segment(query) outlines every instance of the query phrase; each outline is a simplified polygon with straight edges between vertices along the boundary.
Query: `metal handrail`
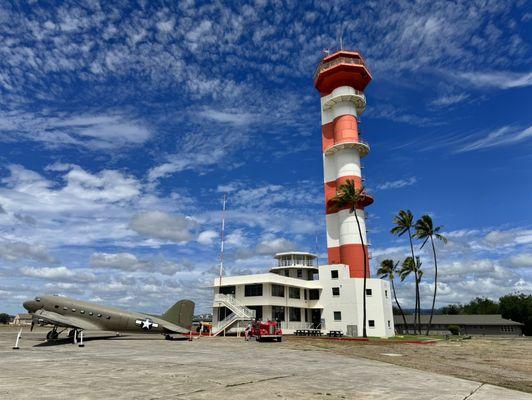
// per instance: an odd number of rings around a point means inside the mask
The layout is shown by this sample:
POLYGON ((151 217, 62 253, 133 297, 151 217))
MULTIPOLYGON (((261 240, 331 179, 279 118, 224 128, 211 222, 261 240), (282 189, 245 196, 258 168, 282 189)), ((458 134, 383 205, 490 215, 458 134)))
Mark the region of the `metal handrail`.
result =
POLYGON ((246 318, 250 318, 250 319, 255 317, 255 310, 252 310, 238 303, 234 297, 229 295, 219 293, 215 295, 215 301, 226 303, 232 311, 236 314, 241 314, 238 316, 246 318))
POLYGON ((319 73, 323 72, 325 70, 333 67, 337 65, 342 63, 356 65, 360 65, 365 66, 365 62, 361 59, 348 57, 339 57, 329 61, 325 62, 321 62, 316 69, 316 70, 313 77, 314 79, 315 80, 319 73))

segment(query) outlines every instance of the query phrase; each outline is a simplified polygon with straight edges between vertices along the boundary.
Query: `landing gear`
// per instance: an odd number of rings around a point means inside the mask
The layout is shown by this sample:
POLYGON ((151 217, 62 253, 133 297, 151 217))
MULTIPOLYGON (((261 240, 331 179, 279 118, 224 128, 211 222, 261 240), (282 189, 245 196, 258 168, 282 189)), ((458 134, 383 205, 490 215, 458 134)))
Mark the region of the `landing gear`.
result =
POLYGON ((168 334, 165 335, 165 340, 173 340, 172 336, 168 334))
POLYGON ((50 341, 50 340, 54 340, 58 339, 59 334, 57 331, 57 327, 54 327, 52 330, 47 333, 46 338, 46 339, 50 341))

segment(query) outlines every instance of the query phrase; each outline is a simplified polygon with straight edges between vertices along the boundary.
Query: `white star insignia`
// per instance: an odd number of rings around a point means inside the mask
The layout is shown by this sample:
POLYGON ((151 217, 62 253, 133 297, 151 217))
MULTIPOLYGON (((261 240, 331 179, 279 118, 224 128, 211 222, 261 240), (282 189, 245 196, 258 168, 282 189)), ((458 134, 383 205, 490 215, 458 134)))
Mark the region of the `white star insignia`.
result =
POLYGON ((155 328, 159 327, 158 326, 158 324, 153 322, 148 318, 144 319, 146 320, 137 320, 135 321, 136 325, 140 326, 142 329, 149 330, 154 327, 155 328))

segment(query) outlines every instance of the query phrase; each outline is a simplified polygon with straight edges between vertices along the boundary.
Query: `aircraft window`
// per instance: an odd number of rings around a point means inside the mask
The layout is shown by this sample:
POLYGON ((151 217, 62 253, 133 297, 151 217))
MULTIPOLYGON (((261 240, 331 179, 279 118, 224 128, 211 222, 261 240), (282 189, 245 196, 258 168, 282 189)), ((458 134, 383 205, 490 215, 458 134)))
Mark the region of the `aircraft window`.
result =
POLYGON ((55 305, 54 308, 58 309, 59 307, 59 305, 55 305))
POLYGON ((66 310, 64 311, 68 310, 68 307, 63 307, 63 310, 66 310))
POLYGON ((110 316, 106 316, 106 320, 107 318, 108 320, 112 318, 110 316))
POLYGON ((72 312, 76 312, 76 309, 74 308, 72 308, 72 312))
POLYGON ((80 310, 80 314, 85 314, 85 311, 84 310, 80 310))
POLYGON ((89 315, 92 316, 95 314, 93 312, 89 312, 89 315))
POLYGON ((97 317, 102 317, 102 314, 97 314, 97 317))
POLYGON ((37 297, 36 296, 35 301, 40 302, 41 300, 41 298, 37 297))

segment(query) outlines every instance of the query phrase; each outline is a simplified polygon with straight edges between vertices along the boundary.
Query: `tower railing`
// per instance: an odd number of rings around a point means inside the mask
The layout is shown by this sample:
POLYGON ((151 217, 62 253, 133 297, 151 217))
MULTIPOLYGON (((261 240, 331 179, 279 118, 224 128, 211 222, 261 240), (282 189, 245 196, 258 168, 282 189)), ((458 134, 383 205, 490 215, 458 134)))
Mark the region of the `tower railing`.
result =
POLYGON ((320 63, 317 68, 314 74, 313 78, 315 80, 319 73, 323 72, 323 71, 343 63, 345 64, 360 65, 365 66, 365 62, 362 59, 349 57, 339 57, 332 60, 320 63))

